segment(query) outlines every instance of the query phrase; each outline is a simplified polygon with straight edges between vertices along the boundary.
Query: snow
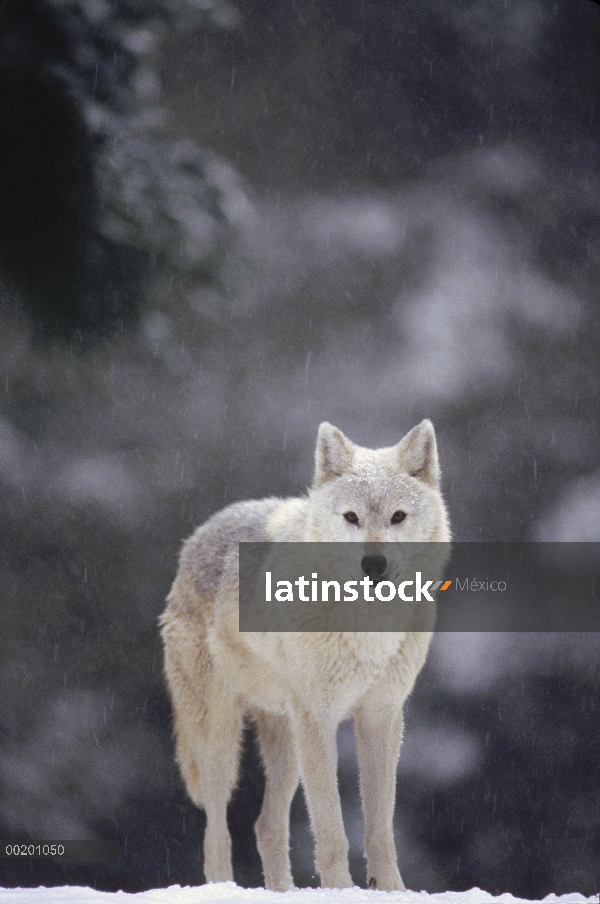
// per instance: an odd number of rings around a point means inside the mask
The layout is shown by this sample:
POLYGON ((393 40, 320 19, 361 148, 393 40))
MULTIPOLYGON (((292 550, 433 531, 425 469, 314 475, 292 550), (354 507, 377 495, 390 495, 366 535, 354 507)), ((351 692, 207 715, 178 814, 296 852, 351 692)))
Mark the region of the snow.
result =
MULTIPOLYGON (((469 891, 428 894, 424 892, 380 892, 361 889, 296 889, 284 893, 274 892, 262 889, 244 889, 231 882, 183 888, 177 885, 134 894, 102 892, 82 887, 32 888, 0 889, 0 904, 111 904, 218 904, 379 904, 447 904, 486 904, 491 901, 500 904, 526 904, 525 899, 515 897, 508 893, 495 896, 476 888, 469 891)), ((557 896, 553 894, 543 899, 546 904, 599 904, 599 895, 587 898, 578 893, 557 896)))

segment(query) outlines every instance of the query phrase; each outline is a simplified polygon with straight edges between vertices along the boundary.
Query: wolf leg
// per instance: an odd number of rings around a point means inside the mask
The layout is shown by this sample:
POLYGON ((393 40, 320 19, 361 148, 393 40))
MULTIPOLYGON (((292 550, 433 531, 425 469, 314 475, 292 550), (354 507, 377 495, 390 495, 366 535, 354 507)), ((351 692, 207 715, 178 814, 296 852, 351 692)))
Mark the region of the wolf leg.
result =
POLYGON ((393 831, 396 783, 396 771, 402 736, 403 721, 401 712, 395 707, 383 707, 374 701, 369 707, 365 702, 355 714, 355 726, 360 774, 360 784, 365 822, 365 847, 367 862, 367 882, 369 887, 381 890, 405 890, 398 868, 393 831))
POLYGON ((231 840, 227 824, 227 805, 237 781, 242 713, 242 708, 223 687, 216 687, 209 688, 209 706, 205 723, 198 726, 195 736, 195 754, 198 770, 202 773, 203 803, 207 819, 204 840, 204 871, 207 882, 219 882, 232 880, 231 840))
POLYGON ((294 713, 293 725, 303 785, 315 840, 315 864, 321 880, 322 887, 344 888, 353 886, 348 867, 348 844, 344 829, 337 780, 336 725, 328 725, 312 714, 305 712, 294 713))
POLYGON ((254 714, 257 727, 261 753, 266 775, 266 786, 260 815, 255 825, 257 843, 262 862, 266 888, 282 892, 293 888, 289 857, 289 824, 291 803, 299 781, 299 772, 290 719, 284 715, 271 714, 260 711, 254 714))
MULTIPOLYGON (((232 880, 231 843, 226 820, 227 804, 237 780, 242 709, 231 690, 217 675, 208 649, 203 625, 167 611, 162 619, 162 631, 165 648, 165 668, 173 702, 177 758, 188 793, 195 804, 206 811, 207 821, 204 842, 204 871, 208 882, 232 880)), ((175 584, 170 596, 172 602, 180 599, 187 603, 185 591, 175 584)))

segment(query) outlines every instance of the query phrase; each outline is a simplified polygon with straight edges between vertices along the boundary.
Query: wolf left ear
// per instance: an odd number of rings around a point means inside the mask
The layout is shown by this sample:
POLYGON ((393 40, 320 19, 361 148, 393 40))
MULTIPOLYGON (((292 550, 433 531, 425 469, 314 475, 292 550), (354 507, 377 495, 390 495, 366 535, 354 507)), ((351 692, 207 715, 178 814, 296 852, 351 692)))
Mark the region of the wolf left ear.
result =
POLYGON ((410 475, 419 479, 430 486, 437 487, 439 483, 439 468, 437 447, 434 429, 431 421, 425 419, 404 437, 397 446, 398 460, 400 467, 410 475))
POLYGON ((323 422, 319 427, 316 446, 315 471, 313 484, 315 488, 336 477, 340 476, 351 467, 353 455, 353 445, 340 430, 327 422, 323 422))

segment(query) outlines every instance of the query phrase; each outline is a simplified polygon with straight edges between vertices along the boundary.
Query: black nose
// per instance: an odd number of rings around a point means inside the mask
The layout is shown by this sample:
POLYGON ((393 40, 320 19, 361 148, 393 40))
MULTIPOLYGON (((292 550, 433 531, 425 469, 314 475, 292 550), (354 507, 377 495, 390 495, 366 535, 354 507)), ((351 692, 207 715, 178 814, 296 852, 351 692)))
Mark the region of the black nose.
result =
POLYGON ((387 559, 382 554, 374 554, 372 555, 366 555, 362 558, 361 565, 362 570, 369 578, 380 579, 387 569, 387 559))

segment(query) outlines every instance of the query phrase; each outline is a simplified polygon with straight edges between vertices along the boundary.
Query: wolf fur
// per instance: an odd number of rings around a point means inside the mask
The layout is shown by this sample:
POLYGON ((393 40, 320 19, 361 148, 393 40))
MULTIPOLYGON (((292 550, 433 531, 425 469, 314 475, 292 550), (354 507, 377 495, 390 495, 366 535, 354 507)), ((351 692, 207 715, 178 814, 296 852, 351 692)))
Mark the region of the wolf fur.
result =
POLYGON ((365 846, 368 886, 384 890, 404 889, 397 864, 393 832, 396 772, 403 728, 402 707, 426 658, 431 635, 423 632, 384 633, 240 633, 238 627, 238 545, 240 541, 349 541, 370 544, 405 541, 448 541, 451 535, 441 491, 434 426, 425 419, 392 448, 372 450, 352 444, 339 429, 323 422, 318 431, 314 481, 307 497, 235 503, 208 519, 183 546, 177 575, 161 620, 167 679, 173 703, 177 758, 188 793, 195 804, 205 810, 204 869, 207 882, 232 880, 231 843, 226 820, 227 803, 237 782, 240 734, 244 714, 255 721, 267 781, 261 812, 254 828, 267 888, 284 891, 293 887, 289 858, 289 809, 298 784, 302 780, 315 839, 315 863, 323 887, 351 887, 348 851, 337 784, 336 730, 342 719, 354 718, 365 824, 365 846))

